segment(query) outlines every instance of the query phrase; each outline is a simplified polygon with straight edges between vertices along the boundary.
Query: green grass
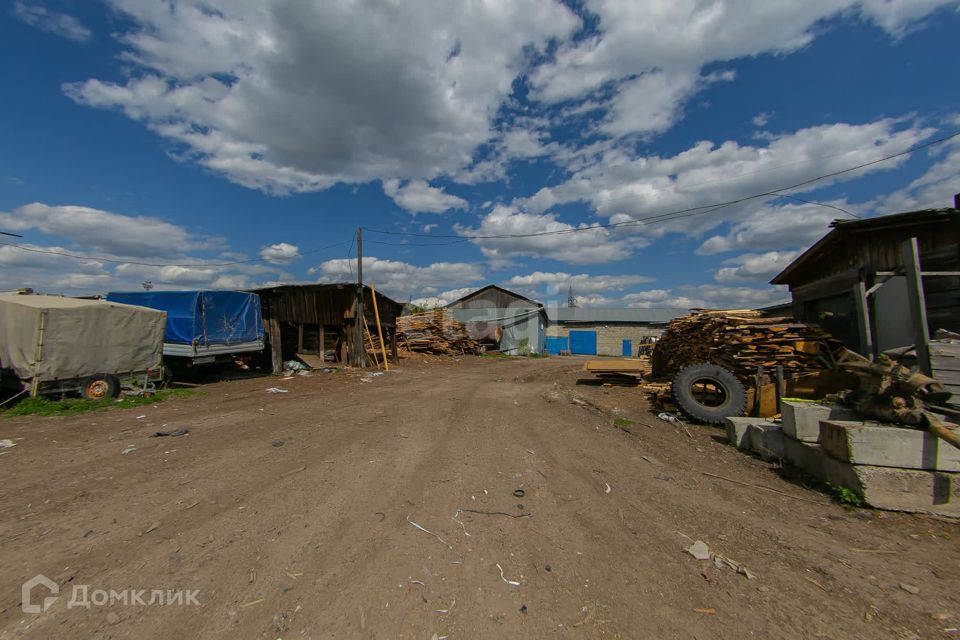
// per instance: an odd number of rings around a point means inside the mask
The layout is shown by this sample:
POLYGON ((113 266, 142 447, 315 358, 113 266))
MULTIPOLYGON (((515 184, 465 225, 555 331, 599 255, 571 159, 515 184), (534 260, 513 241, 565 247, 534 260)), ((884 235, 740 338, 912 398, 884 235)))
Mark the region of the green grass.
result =
POLYGON ((26 398, 6 410, 0 410, 0 416, 11 417, 32 415, 49 416, 69 416, 112 408, 128 408, 157 403, 169 398, 187 397, 199 393, 191 389, 171 389, 160 391, 151 396, 138 396, 124 397, 119 399, 107 398, 100 400, 72 399, 54 400, 41 397, 37 398, 26 398))
POLYGON ((635 421, 623 418, 617 418, 613 421, 615 426, 621 428, 627 428, 632 426, 636 424, 635 421))
POLYGON ((842 505, 854 508, 861 508, 866 506, 866 504, 861 496, 856 492, 850 489, 830 483, 826 484, 833 495, 834 499, 842 505))

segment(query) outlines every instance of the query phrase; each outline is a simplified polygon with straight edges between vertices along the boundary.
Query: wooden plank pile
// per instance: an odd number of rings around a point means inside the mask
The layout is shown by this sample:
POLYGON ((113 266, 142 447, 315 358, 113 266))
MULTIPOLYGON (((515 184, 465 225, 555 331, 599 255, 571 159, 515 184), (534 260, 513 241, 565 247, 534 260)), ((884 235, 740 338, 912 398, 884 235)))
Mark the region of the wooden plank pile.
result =
POLYGON ((397 318, 397 331, 399 346, 407 351, 445 355, 478 354, 482 351, 479 342, 470 338, 464 324, 454 319, 451 313, 445 309, 438 309, 430 312, 397 318))
POLYGON ((679 369, 691 364, 710 363, 725 367, 745 382, 753 382, 759 365, 768 371, 780 364, 788 377, 830 368, 832 364, 823 345, 830 336, 816 325, 796 323, 783 318, 769 318, 753 310, 709 311, 701 310, 672 321, 655 347, 652 360, 654 378, 672 378, 679 369))

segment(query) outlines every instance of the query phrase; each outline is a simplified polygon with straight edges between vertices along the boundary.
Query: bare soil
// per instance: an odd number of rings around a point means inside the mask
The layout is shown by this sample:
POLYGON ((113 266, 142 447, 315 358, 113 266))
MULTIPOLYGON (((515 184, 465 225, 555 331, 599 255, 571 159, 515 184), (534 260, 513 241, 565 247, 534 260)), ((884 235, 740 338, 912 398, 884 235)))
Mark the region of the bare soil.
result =
POLYGON ((581 362, 574 359, 468 359, 412 362, 379 377, 341 371, 286 380, 270 377, 204 385, 207 395, 69 418, 0 419, 0 436, 19 443, 0 456, 0 638, 691 638, 955 638, 943 629, 960 626, 960 526, 943 519, 845 508, 777 466, 750 457, 725 444, 717 428, 659 421, 636 389, 579 384, 581 362), (199 606, 127 605, 67 608, 71 592, 78 584, 93 589, 199 590, 199 606), (20 584, 38 573, 59 582, 61 597, 43 614, 22 613, 20 584), (755 579, 695 558, 684 551, 695 539, 747 568, 755 579), (186 437, 150 437, 155 431, 189 427, 186 437), (779 490, 784 495, 708 476, 704 472, 779 490), (613 426, 616 417, 634 420, 626 429, 613 426), (268 394, 273 385, 289 393, 268 394))

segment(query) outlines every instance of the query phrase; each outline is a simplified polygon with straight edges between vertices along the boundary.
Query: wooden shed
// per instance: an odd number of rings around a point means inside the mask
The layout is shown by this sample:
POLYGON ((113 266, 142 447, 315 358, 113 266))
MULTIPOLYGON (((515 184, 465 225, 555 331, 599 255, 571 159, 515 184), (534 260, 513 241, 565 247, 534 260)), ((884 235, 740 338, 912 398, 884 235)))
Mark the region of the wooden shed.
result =
POLYGON ((932 336, 939 329, 960 333, 960 253, 960 197, 951 208, 921 210, 861 220, 838 220, 831 223, 832 230, 796 259, 772 280, 772 284, 790 286, 794 317, 801 321, 818 323, 850 348, 867 355, 893 347, 908 333, 911 316, 907 295, 905 246, 916 238, 915 254, 919 260, 918 280, 922 281, 921 296, 912 296, 923 300, 928 333, 932 336))
MULTIPOLYGON (((311 364, 357 364, 351 361, 357 329, 356 301, 358 285, 350 283, 335 284, 281 285, 254 290, 260 297, 266 335, 270 350, 273 370, 277 372, 283 369, 283 362, 297 356, 311 364)), ((386 343, 390 348, 393 359, 397 361, 396 318, 401 314, 402 305, 378 292, 376 292, 376 307, 386 343)), ((364 285, 364 316, 371 333, 376 334, 376 318, 371 289, 364 285)))
POLYGON ((450 303, 446 307, 457 321, 464 322, 472 338, 484 341, 490 339, 495 343, 493 347, 504 353, 519 355, 545 352, 545 329, 548 321, 544 305, 512 291, 491 284, 470 293, 450 303))

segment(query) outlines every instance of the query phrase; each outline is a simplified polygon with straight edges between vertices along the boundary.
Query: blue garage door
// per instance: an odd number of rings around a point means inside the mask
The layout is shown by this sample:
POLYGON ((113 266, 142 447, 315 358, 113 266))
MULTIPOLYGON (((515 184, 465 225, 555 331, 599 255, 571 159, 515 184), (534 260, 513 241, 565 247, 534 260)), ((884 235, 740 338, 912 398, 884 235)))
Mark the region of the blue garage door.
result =
POLYGON ((547 336, 545 339, 545 349, 548 354, 553 355, 560 355, 560 353, 568 350, 568 341, 566 337, 559 337, 547 336))
POLYGON ((597 355, 597 336, 595 331, 569 331, 569 346, 571 354, 597 355))

